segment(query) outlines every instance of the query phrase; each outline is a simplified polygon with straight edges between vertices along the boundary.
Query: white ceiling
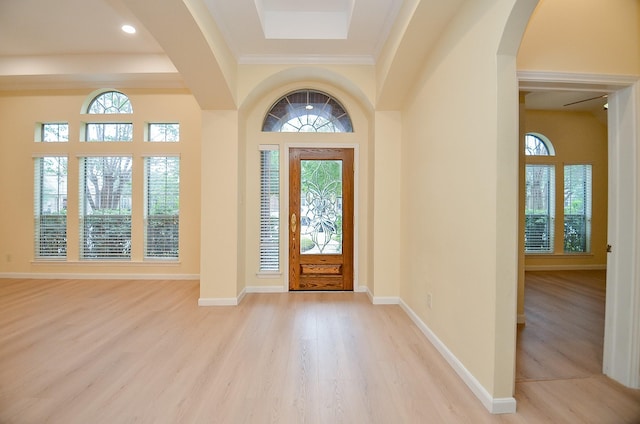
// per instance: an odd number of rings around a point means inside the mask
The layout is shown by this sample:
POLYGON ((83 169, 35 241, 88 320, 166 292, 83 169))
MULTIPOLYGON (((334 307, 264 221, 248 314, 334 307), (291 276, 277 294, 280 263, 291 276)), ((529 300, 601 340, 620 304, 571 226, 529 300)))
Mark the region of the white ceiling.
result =
POLYGON ((218 0, 204 0, 239 63, 291 63, 310 62, 353 63, 374 64, 396 18, 402 0, 218 0), (265 30, 269 27, 274 35, 265 36, 265 30))
MULTIPOLYGON (((239 62, 293 62, 314 59, 321 62, 355 61, 373 64, 390 30, 403 0, 231 0, 205 0, 206 5, 223 34, 229 46, 239 62), (289 25, 295 29, 300 39, 266 39, 260 15, 267 16, 278 13, 292 20, 289 25), (340 30, 331 20, 322 20, 325 14, 345 16, 346 39, 329 35, 340 30)), ((162 53, 161 47, 120 0, 0 0, 0 58, 51 55, 110 54, 152 54, 162 53), (136 35, 127 35, 119 29, 126 23, 133 24, 138 30, 136 35)))
POLYGON ((31 56, 54 55, 162 53, 162 49, 153 38, 139 23, 133 14, 117 0, 0 0, 0 59, 13 56, 31 56), (132 36, 124 33, 120 28, 124 23, 130 23, 137 27, 138 33, 132 36))
MULTIPOLYGON (((186 87, 183 68, 178 73, 176 50, 166 53, 162 46, 167 47, 180 33, 180 28, 170 32, 152 28, 158 40, 140 22, 149 22, 149 10, 185 3, 191 9, 195 5, 203 5, 194 13, 211 14, 208 18, 215 22, 237 63, 303 63, 320 64, 324 63, 375 64, 403 4, 403 0, 162 0, 90 0, 0 0, 0 89, 63 88, 101 85, 146 87, 186 87), (122 24, 132 24, 139 30, 132 36, 121 31, 122 24), (147 16, 135 15, 128 6, 143 10, 147 16)), ((567 106, 566 104, 598 96, 603 93, 582 91, 545 91, 535 90, 526 95, 526 107, 532 109, 585 110, 601 113, 606 100, 602 98, 567 106)), ((430 28, 441 28, 448 15, 435 10, 444 8, 438 0, 425 3, 434 21, 430 28)), ((198 54, 190 43, 188 53, 198 54)), ((164 17, 164 22, 174 22, 171 17, 164 17)))

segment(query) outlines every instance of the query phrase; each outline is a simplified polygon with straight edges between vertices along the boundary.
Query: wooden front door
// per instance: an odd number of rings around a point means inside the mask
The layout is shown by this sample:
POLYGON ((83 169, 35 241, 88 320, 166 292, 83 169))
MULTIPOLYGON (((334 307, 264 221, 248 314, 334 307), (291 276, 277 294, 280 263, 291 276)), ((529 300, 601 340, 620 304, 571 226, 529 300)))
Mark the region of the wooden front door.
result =
POLYGON ((290 148, 289 156, 289 290, 353 290, 353 205, 354 153, 353 149, 314 148, 290 148))

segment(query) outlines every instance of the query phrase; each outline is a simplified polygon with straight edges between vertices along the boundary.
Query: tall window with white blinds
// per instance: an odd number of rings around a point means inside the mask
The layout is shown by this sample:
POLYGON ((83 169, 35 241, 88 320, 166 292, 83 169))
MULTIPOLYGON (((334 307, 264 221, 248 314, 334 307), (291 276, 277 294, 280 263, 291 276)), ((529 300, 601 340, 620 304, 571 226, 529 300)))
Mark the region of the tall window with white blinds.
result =
POLYGON ((99 157, 80 157, 80 182, 79 186, 80 212, 80 258, 86 260, 131 259, 131 218, 132 192, 131 188, 132 166, 132 156, 97 156, 99 157))
POLYGON ((554 247, 555 205, 555 169, 554 165, 537 165, 527 164, 526 169, 525 226, 525 252, 530 253, 553 253, 554 247))
POLYGON ((177 260, 179 256, 179 201, 180 167, 179 157, 155 156, 145 158, 145 258, 153 258, 173 260, 177 260))
POLYGON ((66 259, 67 253, 67 157, 53 156, 35 158, 34 199, 35 259, 66 259))
POLYGON ((279 169, 279 153, 278 146, 260 146, 260 266, 260 272, 277 272, 280 268, 279 258, 280 254, 279 219, 280 188, 279 169))
POLYGON ((590 251, 591 226, 592 204, 592 166, 588 164, 564 165, 564 251, 567 253, 586 253, 590 251))

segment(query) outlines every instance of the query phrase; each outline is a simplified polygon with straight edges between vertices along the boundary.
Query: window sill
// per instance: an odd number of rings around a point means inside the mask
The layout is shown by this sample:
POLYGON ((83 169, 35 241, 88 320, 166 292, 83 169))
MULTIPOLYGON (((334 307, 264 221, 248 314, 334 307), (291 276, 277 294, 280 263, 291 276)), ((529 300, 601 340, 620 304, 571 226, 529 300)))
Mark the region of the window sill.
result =
POLYGON ((166 260, 156 259, 141 261, 104 260, 93 260, 73 261, 50 259, 39 259, 30 261, 32 265, 62 265, 69 266, 67 265, 84 266, 123 266, 127 267, 166 266, 177 266, 181 265, 181 262, 177 260, 166 260))
POLYGON ((525 253, 525 257, 531 257, 549 259, 558 259, 579 258, 590 258, 595 255, 592 253, 560 253, 556 254, 550 253, 536 253, 528 252, 530 253, 525 253))
POLYGON ((257 273, 256 274, 257 278, 262 279, 274 279, 278 278, 282 276, 282 272, 278 271, 262 271, 257 273))

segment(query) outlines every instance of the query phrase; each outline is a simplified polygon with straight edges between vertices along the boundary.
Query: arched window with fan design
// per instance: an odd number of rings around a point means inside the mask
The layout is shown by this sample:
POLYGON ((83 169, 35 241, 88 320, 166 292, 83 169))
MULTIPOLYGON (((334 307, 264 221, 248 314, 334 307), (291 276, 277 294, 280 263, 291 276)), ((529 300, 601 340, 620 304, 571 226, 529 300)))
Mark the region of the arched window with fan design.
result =
POLYGON ((266 115, 263 124, 262 131, 267 132, 353 132, 352 122, 345 108, 338 100, 323 92, 309 89, 290 92, 275 102, 266 115))

